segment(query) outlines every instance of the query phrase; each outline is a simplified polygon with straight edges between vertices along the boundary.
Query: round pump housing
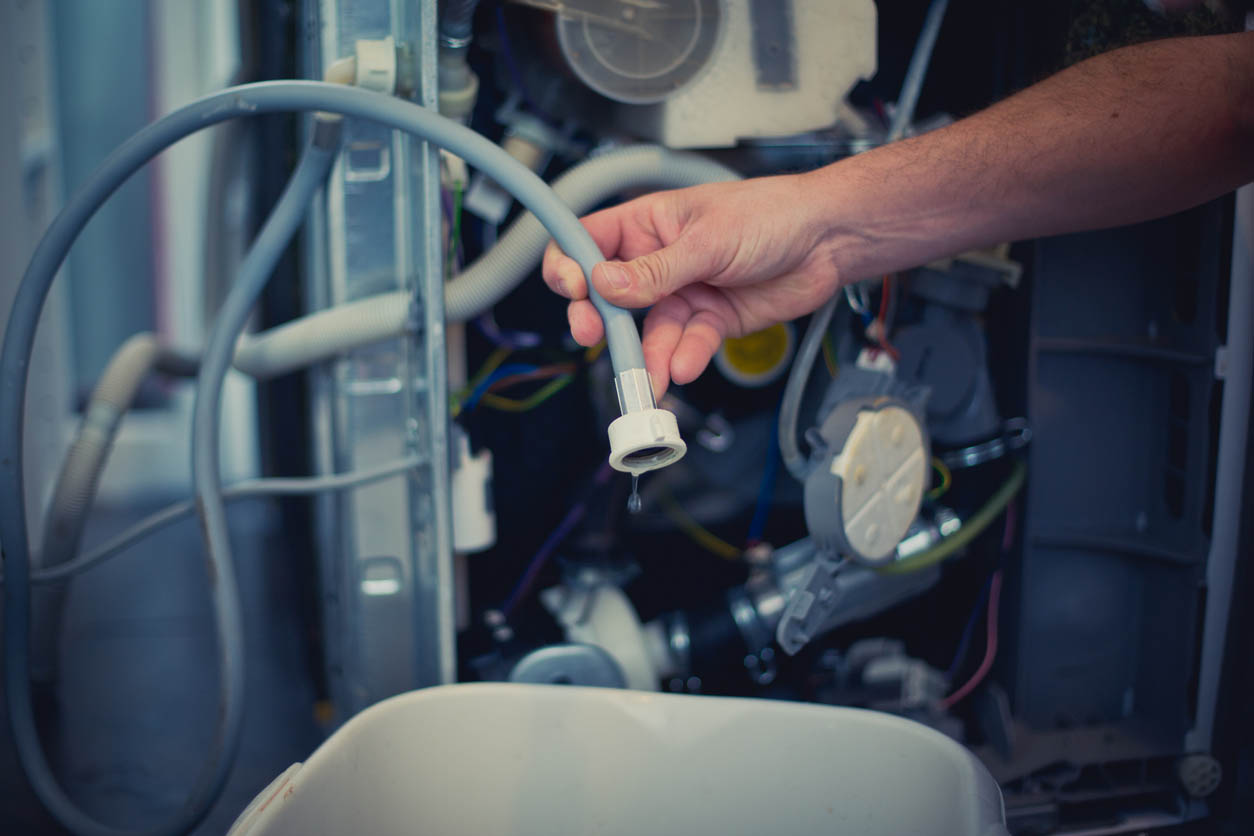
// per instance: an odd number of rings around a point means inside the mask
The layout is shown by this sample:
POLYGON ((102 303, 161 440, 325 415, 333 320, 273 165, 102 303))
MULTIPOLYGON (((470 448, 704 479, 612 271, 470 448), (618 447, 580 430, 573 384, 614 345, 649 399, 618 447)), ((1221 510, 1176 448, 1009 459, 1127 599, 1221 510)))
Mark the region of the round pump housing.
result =
POLYGON ((909 405, 894 398, 881 397, 850 400, 835 408, 812 439, 817 448, 815 465, 805 481, 804 506, 807 526, 817 546, 823 551, 843 555, 865 564, 880 566, 893 561, 897 546, 918 514, 928 476, 929 456, 926 432, 909 405))
POLYGON ((721 15, 720 0, 670 0, 664 3, 643 3, 636 0, 575 0, 565 3, 557 18, 557 35, 562 52, 569 65, 585 84, 610 99, 631 104, 648 104, 661 102, 694 80, 709 63, 718 39, 721 15))

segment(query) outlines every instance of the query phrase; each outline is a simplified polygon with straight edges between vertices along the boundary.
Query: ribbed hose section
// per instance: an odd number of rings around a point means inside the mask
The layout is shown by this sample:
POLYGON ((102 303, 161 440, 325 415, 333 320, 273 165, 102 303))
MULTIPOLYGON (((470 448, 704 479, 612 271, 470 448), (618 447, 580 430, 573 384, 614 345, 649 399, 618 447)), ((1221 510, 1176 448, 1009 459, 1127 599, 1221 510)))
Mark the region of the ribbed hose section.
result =
MULTIPOLYGON (((259 379, 277 376, 404 333, 410 323, 411 295, 404 290, 366 298, 323 310, 243 340, 237 346, 233 366, 259 379)), ((637 146, 607 153, 573 167, 551 185, 557 195, 578 215, 626 191, 641 189, 667 189, 741 179, 734 170, 698 155, 674 152, 658 146, 637 146)), ((516 288, 537 266, 551 236, 530 211, 517 219, 491 249, 445 286, 446 319, 451 322, 462 322, 484 313, 516 288)))
MULTIPOLYGON (((101 475, 113 446, 122 420, 147 377, 155 371, 181 376, 193 376, 196 371, 196 361, 162 346, 152 333, 139 333, 127 339, 111 358, 93 392, 76 436, 63 462, 44 523, 38 564, 45 569, 70 561, 76 555, 101 475)), ((32 679, 43 682, 52 681, 55 677, 61 618, 66 593, 63 586, 43 591, 37 600, 32 652, 32 679)))
POLYGON ((111 359, 92 394, 77 435, 68 452, 58 477, 45 523, 40 563, 45 567, 61 563, 72 558, 78 547, 87 514, 95 494, 99 478, 112 447, 122 418, 130 408, 143 383, 154 370, 181 376, 195 375, 196 362, 162 346, 152 333, 138 333, 126 340, 111 359))
POLYGON ((441 0, 439 11, 439 33, 442 37, 457 39, 470 39, 472 32, 473 19, 479 0, 441 0))
MULTIPOLYGON (((723 165, 695 154, 679 153, 656 146, 638 146, 606 153, 575 166, 551 184, 558 197, 579 216, 603 202, 626 191, 641 189, 674 189, 714 182, 738 180, 740 175, 723 165)), ((534 215, 528 212, 517 219, 491 249, 446 285, 445 302, 446 316, 449 321, 465 321, 484 313, 520 284, 540 261, 550 236, 534 215)))
POLYGON ((311 314, 253 337, 244 337, 237 344, 233 362, 235 368, 258 379, 267 379, 334 357, 356 348, 401 335, 410 327, 411 295, 406 290, 365 298, 311 314))

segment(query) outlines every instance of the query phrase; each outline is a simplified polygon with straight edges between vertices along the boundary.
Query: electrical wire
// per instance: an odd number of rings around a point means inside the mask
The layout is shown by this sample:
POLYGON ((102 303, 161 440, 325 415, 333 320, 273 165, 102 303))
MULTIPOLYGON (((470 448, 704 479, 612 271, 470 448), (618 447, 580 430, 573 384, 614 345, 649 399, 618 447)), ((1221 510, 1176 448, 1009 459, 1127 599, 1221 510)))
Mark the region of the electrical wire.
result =
POLYGON ((952 485, 952 474, 949 468, 940 458, 933 456, 931 460, 932 467, 941 477, 941 484, 928 491, 927 496, 929 500, 935 500, 942 496, 949 490, 952 485))
POLYGON ((500 329, 491 310, 474 319, 477 329, 496 346, 514 349, 534 348, 541 344, 540 334, 533 332, 500 329))
MULTIPOLYGON (((386 479, 409 471, 425 463, 425 457, 415 456, 377 467, 344 473, 311 477, 262 478, 246 480, 224 487, 222 494, 225 501, 231 502, 262 497, 285 496, 303 496, 351 489, 386 479)), ((160 529, 194 513, 196 505, 190 500, 183 500, 154 512, 105 542, 70 561, 32 573, 30 580, 32 585, 48 585, 63 582, 123 552, 129 547, 160 529)))
POLYGON ((496 14, 496 21, 502 54, 507 68, 516 89, 523 101, 534 115, 551 126, 555 124, 555 120, 532 99, 525 84, 522 72, 513 52, 504 13, 504 3, 497 3, 496 14))
POLYGON ((875 340, 882 350, 886 351, 895 361, 900 360, 900 353, 891 343, 889 339, 888 313, 890 300, 894 291, 894 280, 890 275, 885 275, 882 280, 882 287, 879 311, 873 326, 875 340))
POLYGON ((455 417, 459 415, 463 408, 461 403, 495 371, 499 368, 504 361, 512 354, 513 350, 512 346, 498 346, 488 357, 483 365, 467 383, 450 397, 450 412, 455 417))
POLYGON ((952 681, 964 659, 980 615, 985 609, 987 598, 995 570, 990 572, 981 587, 979 595, 969 615, 949 666, 946 671, 945 677, 947 681, 952 681))
POLYGON ((449 241, 446 250, 445 274, 448 279, 454 275, 458 260, 458 254, 461 244, 461 225, 463 206, 463 185, 459 180, 453 187, 449 241))
POLYGON ((851 309, 862 318, 868 318, 871 316, 869 308, 864 299, 859 296, 860 284, 856 288, 855 285, 848 284, 843 287, 845 298, 851 309))
MULTIPOLYGON (((573 504, 564 517, 545 540, 531 559, 519 580, 501 608, 502 614, 507 618, 511 615, 533 586, 554 550, 575 528, 586 514, 589 497, 587 493, 583 498, 573 504)), ((593 477, 593 488, 600 487, 607 483, 613 471, 607 462, 602 464, 593 477)))
POLYGON ((967 545, 986 529, 1009 504, 1022 488, 1026 474, 1026 465, 1018 460, 1006 482, 996 490, 986 503, 964 522, 958 530, 924 552, 890 564, 876 571, 884 574, 898 574, 921 570, 942 562, 967 545))
POLYGON ((576 366, 572 363, 556 363, 546 366, 537 367, 533 372, 506 376, 498 379, 488 386, 487 394, 498 393, 507 388, 523 383, 540 380, 549 380, 556 377, 573 375, 576 371, 576 366))
POLYGON ((997 567, 990 573, 982 586, 980 594, 965 625, 950 665, 946 672, 946 680, 953 680, 965 656, 980 614, 984 609, 994 573, 1001 568, 1013 544, 1017 513, 1017 502, 1013 501, 1007 508, 1000 553, 997 567))
POLYGON ((570 375, 564 375, 551 381, 526 398, 521 400, 512 399, 491 393, 485 394, 481 399, 480 403, 484 406, 501 411, 517 413, 528 412, 538 407, 568 386, 575 379, 570 375))
POLYGON ((690 539, 710 553, 727 560, 738 560, 743 556, 743 551, 707 529, 696 520, 668 493, 663 492, 659 498, 659 503, 665 515, 690 539))
POLYGON ((490 374, 473 389, 461 402, 459 412, 464 413, 473 410, 479 401, 492 385, 499 380, 513 376, 518 376, 532 373, 538 370, 536 366, 529 364, 519 364, 515 363, 501 366, 490 374))
MULTIPOLYGON (((282 112, 315 111, 370 120, 450 149, 509 191, 540 219, 565 252, 588 274, 604 257, 583 225, 538 177, 490 140, 413 102, 352 87, 313 81, 273 81, 233 87, 205 96, 147 126, 122 144, 65 203, 35 250, 12 302, 0 352, 0 539, 5 549, 4 622, 4 683, 9 702, 9 719, 20 761, 35 794, 54 817, 70 831, 88 834, 116 834, 79 811, 56 782, 38 740, 29 688, 30 560, 23 465, 25 394, 35 333, 49 289, 78 234, 107 198, 141 166, 181 138, 232 118, 282 112)), ((218 418, 215 393, 206 391, 207 398, 199 398, 194 433, 193 468, 212 573, 210 590, 215 606, 223 667, 221 682, 227 703, 220 714, 221 729, 200 779, 183 809, 155 833, 184 833, 201 821, 222 787, 237 744, 242 698, 242 640, 238 603, 217 477, 218 418)), ((618 373, 645 368, 639 335, 631 312, 611 305, 590 287, 590 296, 605 324, 612 364, 618 373)), ((233 345, 214 346, 223 353, 221 373, 206 362, 201 382, 224 377, 233 345)))
POLYGON ((836 359, 834 347, 829 334, 825 333, 822 342, 822 350, 825 364, 830 375, 833 379, 837 377, 839 373, 839 366, 836 359))
POLYGON ((1001 570, 997 570, 992 577, 989 590, 987 624, 986 652, 981 664, 969 680, 939 703, 939 708, 945 712, 972 693, 975 689, 988 675, 996 658, 998 647, 998 629, 1000 594, 1002 586, 1003 574, 1001 570))
POLYGON ((585 363, 590 364, 596 361, 604 350, 607 344, 604 339, 587 349, 584 357, 585 363))

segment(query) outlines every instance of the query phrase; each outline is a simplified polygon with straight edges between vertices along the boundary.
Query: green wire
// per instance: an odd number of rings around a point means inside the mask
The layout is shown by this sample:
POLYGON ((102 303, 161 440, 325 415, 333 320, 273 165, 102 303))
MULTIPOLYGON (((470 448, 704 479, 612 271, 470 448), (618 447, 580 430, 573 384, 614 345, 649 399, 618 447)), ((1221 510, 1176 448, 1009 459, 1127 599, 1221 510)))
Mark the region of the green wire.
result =
POLYGON ((460 181, 453 186, 453 208, 449 242, 446 255, 446 277, 451 278, 453 274, 453 265, 461 232, 461 223, 463 196, 463 185, 460 181))
POLYGON ((480 401, 485 406, 503 411, 516 412, 526 412, 534 409, 555 395, 571 383, 575 377, 571 375, 563 375, 554 379, 523 400, 514 400, 490 393, 484 394, 480 401))
POLYGON ((1021 489, 1025 481, 1026 465, 1020 461, 1015 464, 1011 474, 1007 480, 974 515, 969 518, 956 533, 945 538, 924 552, 886 566, 878 570, 882 574, 896 575, 917 571, 928 568, 943 561, 966 546, 988 527, 1005 509, 1021 489))

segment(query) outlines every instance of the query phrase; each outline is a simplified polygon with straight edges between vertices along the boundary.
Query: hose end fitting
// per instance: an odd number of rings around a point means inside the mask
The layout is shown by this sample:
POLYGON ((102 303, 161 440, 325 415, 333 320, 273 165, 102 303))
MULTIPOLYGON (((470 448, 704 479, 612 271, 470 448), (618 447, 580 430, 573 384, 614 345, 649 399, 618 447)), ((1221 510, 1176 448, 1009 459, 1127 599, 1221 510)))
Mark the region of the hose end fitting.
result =
POLYGON ((655 407, 649 409, 627 413, 614 420, 609 427, 608 432, 611 450, 609 462, 614 469, 634 474, 639 474, 665 467, 678 461, 686 452, 686 445, 680 436, 677 421, 673 413, 655 407))
POLYGON ((669 411, 657 408, 649 375, 644 369, 635 368, 616 375, 615 384, 622 414, 610 424, 608 431, 611 450, 609 462, 614 469, 636 475, 676 463, 686 452, 686 445, 680 436, 676 416, 669 411))

